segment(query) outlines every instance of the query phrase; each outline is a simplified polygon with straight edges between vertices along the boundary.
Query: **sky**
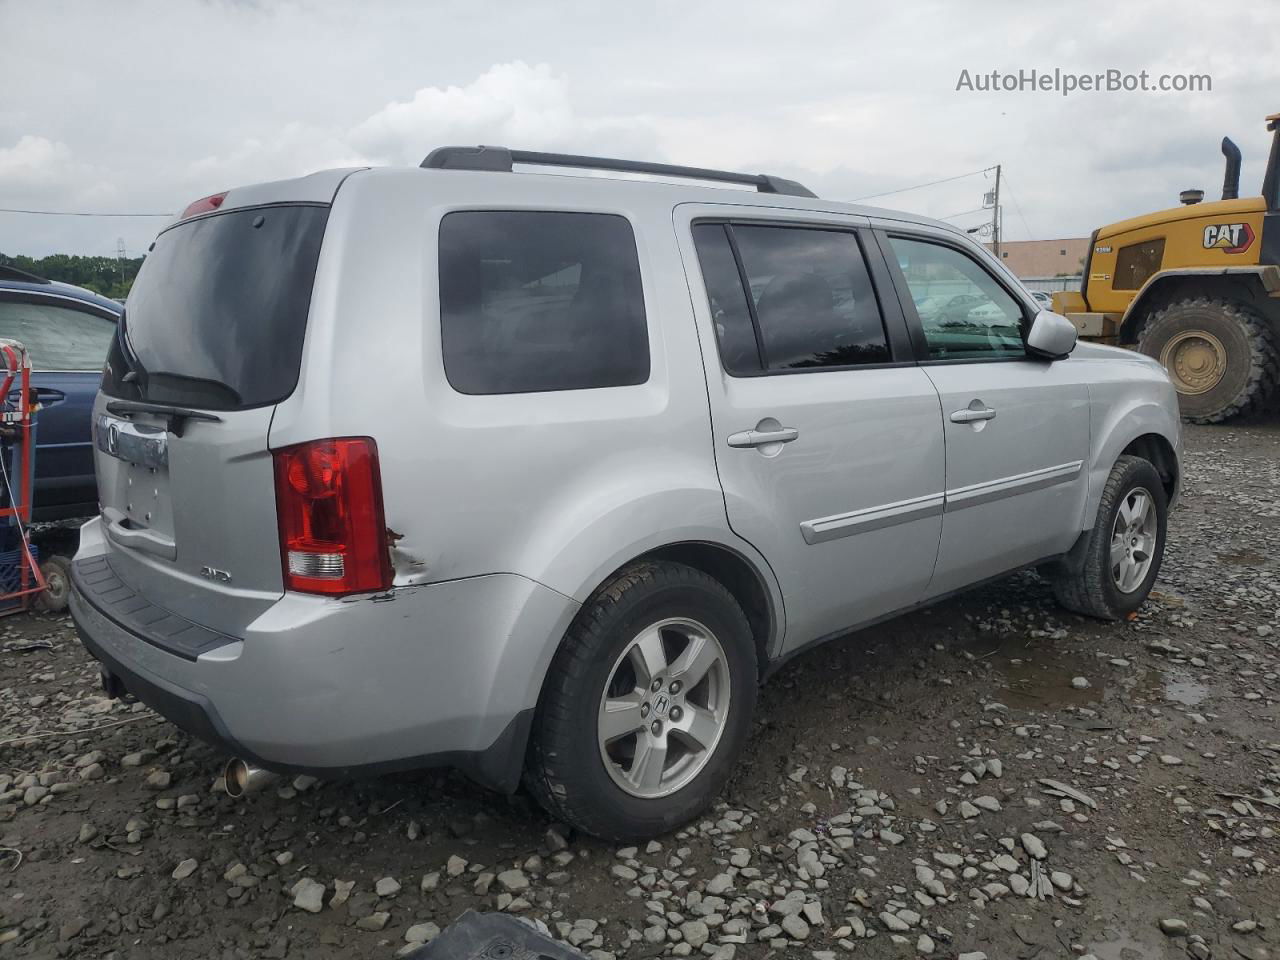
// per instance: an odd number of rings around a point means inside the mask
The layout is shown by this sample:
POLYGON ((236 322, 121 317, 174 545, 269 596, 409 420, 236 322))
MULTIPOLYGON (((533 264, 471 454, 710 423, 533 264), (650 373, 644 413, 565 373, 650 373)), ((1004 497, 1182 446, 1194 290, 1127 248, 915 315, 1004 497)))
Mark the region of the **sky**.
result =
MULTIPOLYGON (((1198 186, 1214 199, 1222 187, 1221 136, 1230 135, 1244 151, 1242 195, 1258 193, 1269 143, 1263 117, 1280 110, 1280 59, 1274 56, 1280 4, 1127 0, 1123 3, 909 2, 698 0, 621 3, 579 0, 363 0, 112 0, 1 0, 0 208, 103 213, 176 213, 194 199, 234 186, 357 163, 415 165, 436 145, 485 143, 771 173, 799 180, 827 199, 854 200, 940 179, 961 179, 875 198, 876 205, 942 217, 965 229, 981 223, 993 165, 1000 163, 1006 240, 1083 236, 1100 224, 1176 204, 1179 190, 1198 186), (957 88, 963 76, 1055 69, 1070 73, 1208 74, 1213 89, 1200 92, 985 91, 957 88)), ((138 256, 165 222, 165 218, 44 216, 0 212, 0 253, 71 253, 138 256)))

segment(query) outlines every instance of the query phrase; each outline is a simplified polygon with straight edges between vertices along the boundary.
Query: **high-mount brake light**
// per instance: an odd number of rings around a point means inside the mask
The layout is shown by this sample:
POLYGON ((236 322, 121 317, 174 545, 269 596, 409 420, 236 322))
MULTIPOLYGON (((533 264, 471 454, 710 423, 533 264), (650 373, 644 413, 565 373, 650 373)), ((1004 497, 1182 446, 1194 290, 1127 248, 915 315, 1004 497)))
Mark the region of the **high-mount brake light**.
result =
POLYGON ((179 219, 183 220, 197 215, 217 210, 223 203, 229 191, 224 191, 194 201, 185 208, 179 219))
POLYGON ((376 443, 366 436, 316 440, 274 451, 277 504, 285 587, 290 590, 328 595, 340 595, 388 590, 392 581, 376 443))

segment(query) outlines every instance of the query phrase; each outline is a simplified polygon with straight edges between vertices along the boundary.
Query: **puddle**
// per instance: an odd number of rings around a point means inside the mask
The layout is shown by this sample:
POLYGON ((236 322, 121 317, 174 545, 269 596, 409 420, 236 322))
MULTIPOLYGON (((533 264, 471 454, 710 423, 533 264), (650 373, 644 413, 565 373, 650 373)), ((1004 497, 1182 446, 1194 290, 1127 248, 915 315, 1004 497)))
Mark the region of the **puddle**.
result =
POLYGON ((1146 671, 1138 678, 1134 691, 1135 696, 1148 703, 1167 702, 1190 708, 1198 705, 1210 697, 1210 688, 1190 673, 1180 670, 1167 670, 1151 669, 1146 671))
POLYGON ((1149 960, 1159 954, 1152 954, 1147 946, 1127 935, 1121 934, 1114 939, 1089 944, 1086 951, 1092 954, 1099 960, 1149 960))
POLYGON ((1165 678, 1164 687, 1164 699, 1186 706, 1197 706, 1209 696, 1209 688, 1204 684, 1190 677, 1180 678, 1170 676, 1165 678))
POLYGON ((1106 689, 1105 679, 1098 676, 1098 670, 1087 671, 1080 667, 1055 661, 1037 660, 1026 658, 1010 658, 996 661, 994 666, 1003 675, 1005 692, 1001 694, 1002 700, 1012 707, 1039 709, 1072 706, 1086 706, 1101 701, 1106 689), (1091 685, 1083 690, 1072 687, 1072 679, 1083 675, 1087 676, 1091 685))

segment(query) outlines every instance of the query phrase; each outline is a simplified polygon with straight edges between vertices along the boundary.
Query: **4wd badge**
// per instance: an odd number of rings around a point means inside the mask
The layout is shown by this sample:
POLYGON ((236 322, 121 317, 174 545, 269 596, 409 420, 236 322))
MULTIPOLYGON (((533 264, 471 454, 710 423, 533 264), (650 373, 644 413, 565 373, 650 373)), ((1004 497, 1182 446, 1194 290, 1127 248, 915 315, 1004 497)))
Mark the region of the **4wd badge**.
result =
POLYGON ((1238 254, 1248 249, 1254 240, 1254 232, 1248 223, 1209 224, 1204 228, 1203 245, 1205 249, 1219 249, 1228 254, 1238 254))

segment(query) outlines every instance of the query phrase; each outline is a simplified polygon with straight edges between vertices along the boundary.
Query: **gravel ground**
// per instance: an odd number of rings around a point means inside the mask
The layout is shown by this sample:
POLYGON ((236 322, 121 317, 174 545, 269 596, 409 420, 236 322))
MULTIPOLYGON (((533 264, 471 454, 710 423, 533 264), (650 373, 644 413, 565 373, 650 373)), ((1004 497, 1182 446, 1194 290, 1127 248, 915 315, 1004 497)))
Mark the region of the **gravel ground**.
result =
POLYGON ((390 958, 470 909, 516 911, 597 957, 707 956, 1027 958, 1280 957, 1280 560, 1280 424, 1239 428, 1188 428, 1187 492, 1173 518, 1159 591, 1132 622, 1104 626, 1061 612, 1032 573, 828 645, 793 662, 765 689, 747 756, 715 811, 683 832, 624 850, 568 834, 522 797, 493 796, 453 774, 425 773, 351 783, 293 782, 237 802, 218 792, 219 756, 140 707, 107 702, 95 688, 96 671, 65 619, 21 615, 0 625, 0 957, 390 958))

